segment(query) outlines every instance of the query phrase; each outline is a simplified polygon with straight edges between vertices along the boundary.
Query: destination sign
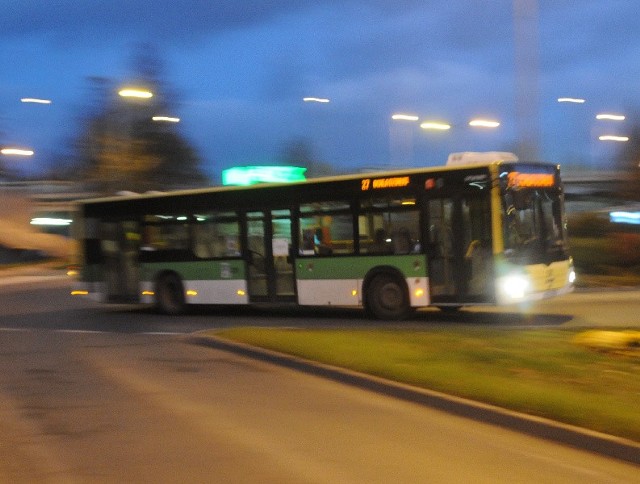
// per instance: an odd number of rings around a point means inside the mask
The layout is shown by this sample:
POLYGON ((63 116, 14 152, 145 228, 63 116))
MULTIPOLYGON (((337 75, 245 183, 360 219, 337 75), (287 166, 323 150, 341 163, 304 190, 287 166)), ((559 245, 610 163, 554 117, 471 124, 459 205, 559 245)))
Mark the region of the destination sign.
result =
POLYGON ((369 178, 361 180, 361 190, 365 191, 373 189, 399 188, 408 186, 410 183, 410 176, 404 176, 402 177, 394 177, 371 179, 369 178))
POLYGON ((508 188, 534 188, 553 187, 555 182, 554 175, 545 173, 523 173, 515 171, 508 173, 508 188))

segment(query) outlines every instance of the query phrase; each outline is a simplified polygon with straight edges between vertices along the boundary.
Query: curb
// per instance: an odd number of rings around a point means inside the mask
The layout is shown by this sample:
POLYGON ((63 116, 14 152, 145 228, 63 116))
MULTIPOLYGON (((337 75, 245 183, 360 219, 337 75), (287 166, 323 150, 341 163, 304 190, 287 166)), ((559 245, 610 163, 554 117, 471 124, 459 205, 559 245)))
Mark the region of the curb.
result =
POLYGON ((363 389, 443 411, 456 415, 491 424, 584 450, 640 465, 640 443, 634 441, 540 417, 530 415, 479 402, 413 386, 297 357, 212 336, 204 336, 196 334, 187 337, 187 342, 234 353, 357 387, 363 389))

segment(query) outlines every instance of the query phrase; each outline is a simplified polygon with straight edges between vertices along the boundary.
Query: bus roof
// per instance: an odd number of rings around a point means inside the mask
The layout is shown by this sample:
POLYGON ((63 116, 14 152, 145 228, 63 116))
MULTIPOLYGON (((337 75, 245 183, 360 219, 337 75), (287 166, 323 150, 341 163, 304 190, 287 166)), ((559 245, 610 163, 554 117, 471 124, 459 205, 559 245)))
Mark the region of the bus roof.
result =
POLYGON ((518 157, 513 153, 492 151, 494 152, 466 152, 452 153, 448 156, 446 167, 462 166, 466 166, 491 163, 496 162, 518 162, 518 157))
MULTIPOLYGON (((510 153, 515 159, 506 159, 495 154, 506 154, 499 152, 479 153, 487 156, 477 157, 475 162, 469 162, 470 157, 463 157, 468 162, 459 161, 453 164, 428 167, 373 171, 306 179, 305 181, 262 183, 249 186, 216 186, 169 191, 165 192, 155 191, 137 194, 133 192, 124 192, 120 195, 112 195, 104 197, 86 199, 75 201, 79 204, 93 204, 161 198, 165 198, 212 193, 247 191, 259 190, 271 187, 287 187, 357 180, 368 178, 391 177, 395 176, 453 172, 474 169, 507 163, 513 163, 517 161, 517 157, 510 153)), ((551 165, 551 163, 532 162, 526 164, 539 165, 551 165)))

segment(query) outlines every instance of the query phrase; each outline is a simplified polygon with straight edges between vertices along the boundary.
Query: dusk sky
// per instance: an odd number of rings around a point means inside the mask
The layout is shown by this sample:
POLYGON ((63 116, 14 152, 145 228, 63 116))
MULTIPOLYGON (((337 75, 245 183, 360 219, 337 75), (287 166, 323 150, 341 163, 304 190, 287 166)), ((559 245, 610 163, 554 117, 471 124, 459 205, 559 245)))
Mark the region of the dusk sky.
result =
MULTIPOLYGON (((515 150, 520 138, 516 123, 516 90, 513 0, 217 0, 3 0, 0 23, 0 145, 29 147, 35 151, 34 157, 3 160, 32 173, 72 155, 72 141, 82 128, 83 115, 88 109, 89 77, 105 77, 122 86, 132 77, 132 57, 141 43, 153 44, 165 66, 163 78, 179 101, 173 114, 182 120, 178 127, 196 149, 208 174, 219 179, 220 170, 236 165, 279 163, 285 145, 296 139, 307 139, 318 159, 344 172, 370 168, 410 167, 443 164, 449 151, 515 150), (466 123, 476 116, 496 120, 502 124, 493 130, 470 128, 466 123), (425 120, 447 121, 452 128, 445 132, 425 131, 418 126, 425 120), (416 114, 421 121, 403 123, 390 119, 394 113, 416 114), (23 97, 51 98, 51 105, 20 103, 23 97), (331 99, 325 104, 302 102, 306 95, 331 99)), ((569 165, 580 160, 595 167, 605 166, 620 144, 597 141, 598 134, 627 134, 640 119, 640 32, 637 0, 530 0, 539 7, 534 24, 538 32, 538 116, 539 158, 569 165), (596 121, 595 115, 603 112, 627 115, 624 122, 596 121), (557 103, 558 97, 583 97, 585 104, 557 103)))

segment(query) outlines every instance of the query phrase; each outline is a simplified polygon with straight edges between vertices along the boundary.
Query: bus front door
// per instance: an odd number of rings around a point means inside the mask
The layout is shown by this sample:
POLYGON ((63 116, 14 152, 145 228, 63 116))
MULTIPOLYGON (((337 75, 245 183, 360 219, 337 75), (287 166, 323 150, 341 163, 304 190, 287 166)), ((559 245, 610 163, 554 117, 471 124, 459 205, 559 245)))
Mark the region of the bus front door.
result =
POLYGON ((465 194, 464 196, 432 199, 428 201, 429 220, 428 241, 429 280, 432 304, 437 305, 458 305, 462 303, 487 302, 492 295, 491 272, 492 267, 490 210, 488 198, 465 194))
POLYGON ((458 290, 458 273, 454 231, 455 213, 455 201, 451 198, 439 198, 428 201, 429 224, 427 249, 429 269, 429 284, 431 292, 431 300, 436 304, 440 302, 451 303, 456 302, 458 290))
POLYGON ((249 298, 251 302, 272 302, 295 301, 295 283, 292 262, 290 256, 290 249, 292 237, 290 209, 283 210, 257 211, 247 213, 248 282, 249 298))

